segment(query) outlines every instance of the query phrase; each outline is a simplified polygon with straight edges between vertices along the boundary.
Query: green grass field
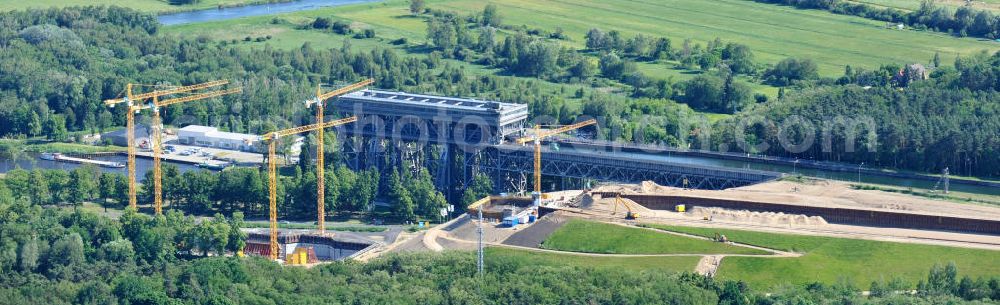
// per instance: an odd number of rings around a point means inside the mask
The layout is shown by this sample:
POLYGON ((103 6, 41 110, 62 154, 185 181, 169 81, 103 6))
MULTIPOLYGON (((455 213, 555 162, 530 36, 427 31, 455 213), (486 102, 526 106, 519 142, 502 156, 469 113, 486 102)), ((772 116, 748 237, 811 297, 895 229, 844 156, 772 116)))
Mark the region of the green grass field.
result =
POLYGON ((551 234, 543 243, 542 247, 547 249, 578 252, 618 254, 759 254, 764 255, 770 253, 760 250, 735 246, 709 241, 642 229, 584 220, 573 219, 551 234))
MULTIPOLYGON (((881 64, 927 62, 939 51, 946 62, 959 55, 965 55, 985 50, 997 51, 1000 45, 994 42, 950 37, 940 33, 884 29, 884 23, 857 17, 837 15, 817 10, 805 10, 740 0, 703 1, 699 0, 677 0, 662 2, 647 0, 608 2, 594 0, 574 1, 551 1, 511 0, 497 3, 506 24, 527 26, 551 31, 558 27, 563 29, 570 39, 562 42, 570 47, 583 48, 585 32, 594 27, 620 30, 627 37, 638 33, 671 38, 676 49, 687 39, 703 44, 715 38, 747 44, 753 49, 759 62, 770 64, 791 56, 812 58, 817 61, 824 76, 838 77, 847 65, 875 68, 881 64)), ((232 20, 165 27, 164 32, 175 35, 202 36, 219 40, 239 40, 241 46, 255 47, 265 44, 284 49, 298 48, 306 41, 319 48, 339 48, 348 38, 355 49, 365 49, 381 46, 406 51, 414 50, 388 44, 393 39, 406 38, 410 47, 426 42, 426 17, 410 15, 406 1, 392 0, 385 2, 351 5, 269 16, 250 17, 232 20), (305 24, 320 16, 351 21, 354 28, 375 28, 378 39, 356 39, 323 31, 298 29, 299 25, 305 24), (257 38, 271 36, 271 40, 263 42, 241 42, 246 37, 257 38)), ((694 71, 677 69, 676 64, 668 61, 659 63, 639 63, 640 70, 653 77, 681 81, 698 74, 694 71)), ((429 7, 471 14, 481 10, 485 2, 470 0, 430 0, 429 7)), ((751 82, 754 91, 775 97, 778 88, 751 82)), ((469 72, 488 73, 496 71, 475 65, 461 63, 469 72)))
POLYGON ((3 139, 0 139, 0 143, 5 144, 12 144, 21 147, 26 152, 47 152, 70 153, 86 153, 109 152, 120 152, 125 151, 125 147, 100 145, 92 145, 76 143, 48 142, 37 140, 3 139))
MULTIPOLYGON (((268 46, 284 49, 296 49, 307 43, 318 49, 329 48, 342 48, 345 40, 349 42, 353 50, 366 50, 378 47, 396 50, 403 56, 424 56, 423 50, 416 50, 425 40, 426 23, 424 17, 415 17, 409 14, 404 1, 390 1, 392 2, 361 4, 266 16, 251 17, 212 22, 189 24, 165 27, 162 31, 168 35, 188 37, 207 37, 214 40, 237 41, 239 47, 254 48, 268 46), (373 39, 359 39, 326 31, 300 29, 298 26, 311 23, 316 17, 333 17, 339 20, 351 20, 354 29, 371 28, 376 29, 377 37, 373 39), (269 36, 273 38, 262 42, 246 42, 242 40, 246 37, 255 38, 269 36), (407 38, 408 46, 396 46, 388 42, 400 38, 407 38), (380 13, 388 14, 383 17, 380 13)), ((572 98, 572 94, 583 86, 579 84, 559 84, 537 80, 536 84, 548 92, 565 92, 563 97, 572 104, 580 100, 572 98)), ((499 71, 487 67, 450 59, 444 61, 455 67, 460 67, 470 74, 491 74, 499 71)))
MULTIPOLYGON (((590 28, 617 29, 627 36, 640 33, 671 38, 677 47, 687 38, 703 43, 718 37, 726 41, 740 42, 750 46, 761 61, 773 63, 790 56, 814 58, 819 64, 822 74, 829 76, 840 75, 847 64, 872 68, 884 63, 926 63, 939 51, 947 63, 958 54, 966 55, 984 50, 1000 50, 1000 44, 972 39, 958 39, 938 33, 886 29, 884 23, 859 17, 838 15, 818 10, 801 10, 789 7, 738 0, 677 0, 665 1, 643 0, 618 1, 580 0, 510 0, 496 3, 506 23, 516 25, 525 24, 550 30, 560 26, 579 47, 584 43, 584 35, 590 28)), ((468 13, 480 11, 486 3, 474 0, 432 1, 429 6, 468 13)))
POLYGON ((961 275, 977 276, 995 276, 1000 273, 1000 251, 996 251, 851 239, 754 232, 749 231, 653 225, 648 226, 661 229, 704 236, 711 236, 718 232, 733 241, 782 250, 806 253, 802 257, 788 258, 726 257, 717 272, 717 278, 745 280, 757 288, 767 288, 789 283, 800 284, 815 282, 834 283, 843 278, 853 281, 858 287, 867 287, 873 281, 883 278, 887 280, 897 276, 914 285, 920 280, 925 280, 929 269, 936 264, 955 263, 961 275))
POLYGON ((165 0, 37 0, 35 1, 0 1, 0 11, 34 8, 64 7, 73 6, 100 5, 115 5, 132 8, 138 10, 147 12, 160 13, 175 12, 217 8, 221 6, 225 7, 258 3, 265 3, 270 1, 262 0, 202 0, 195 4, 187 5, 171 5, 165 0))
POLYGON ((692 272, 700 258, 684 256, 678 257, 599 257, 563 254, 547 253, 496 247, 486 248, 485 258, 487 267, 493 262, 510 260, 515 261, 530 261, 532 265, 543 266, 575 266, 599 269, 606 268, 653 272, 692 272))

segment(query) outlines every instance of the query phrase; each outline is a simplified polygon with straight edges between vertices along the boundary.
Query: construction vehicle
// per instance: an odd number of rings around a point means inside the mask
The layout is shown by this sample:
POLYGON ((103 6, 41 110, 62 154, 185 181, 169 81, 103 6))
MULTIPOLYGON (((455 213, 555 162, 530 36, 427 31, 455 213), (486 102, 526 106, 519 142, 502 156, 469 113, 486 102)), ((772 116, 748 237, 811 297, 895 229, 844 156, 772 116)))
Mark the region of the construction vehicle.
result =
MULTIPOLYGON (((317 143, 316 147, 317 153, 317 164, 316 171, 318 191, 317 204, 318 219, 317 223, 320 234, 325 231, 325 209, 324 205, 325 185, 325 167, 323 138, 324 140, 323 128, 316 129, 317 137, 317 143)), ((324 122, 324 101, 328 99, 355 91, 373 83, 373 79, 368 79, 361 82, 355 83, 326 93, 322 93, 321 85, 317 85, 316 97, 305 102, 307 108, 315 106, 316 124, 324 122)))
POLYGON ((285 263, 289 265, 304 265, 308 264, 317 263, 318 259, 314 247, 308 247, 300 246, 295 249, 292 254, 289 254, 285 259, 285 263))
POLYGON ((261 136, 261 140, 266 141, 268 146, 267 167, 268 165, 269 191, 270 249, 270 258, 276 261, 279 257, 279 247, 277 241, 277 219, 276 204, 277 188, 276 190, 277 178, 276 143, 281 137, 313 131, 319 129, 337 126, 357 121, 357 117, 352 116, 347 118, 297 127, 288 129, 271 132, 261 136))
POLYGON ((639 218, 638 212, 634 211, 631 204, 626 201, 622 199, 620 195, 616 195, 615 201, 613 215, 617 215, 618 207, 623 205, 627 210, 625 218, 627 220, 634 220, 639 218))
POLYGON ((535 125, 534 130, 534 134, 529 136, 517 139, 516 143, 523 145, 530 142, 534 142, 534 190, 532 194, 534 201, 534 206, 537 208, 540 204, 543 197, 541 190, 541 141, 548 137, 574 130, 587 126, 597 124, 596 120, 591 119, 586 121, 580 122, 574 124, 557 127, 556 128, 544 131, 541 130, 541 125, 535 125))
POLYGON ((163 100, 159 100, 161 97, 214 87, 228 84, 227 80, 221 80, 192 85, 171 87, 150 92, 137 94, 132 91, 134 86, 151 86, 131 83, 126 85, 125 96, 121 98, 105 100, 103 104, 113 107, 124 102, 128 108, 126 112, 126 131, 128 159, 129 206, 136 209, 137 201, 136 196, 137 190, 135 166, 136 144, 134 124, 134 116, 142 110, 147 109, 153 109, 153 121, 151 125, 154 130, 150 135, 153 143, 146 143, 153 149, 154 165, 154 207, 156 214, 162 214, 162 190, 160 158, 162 139, 159 111, 160 107, 240 92, 239 88, 216 91, 163 100))

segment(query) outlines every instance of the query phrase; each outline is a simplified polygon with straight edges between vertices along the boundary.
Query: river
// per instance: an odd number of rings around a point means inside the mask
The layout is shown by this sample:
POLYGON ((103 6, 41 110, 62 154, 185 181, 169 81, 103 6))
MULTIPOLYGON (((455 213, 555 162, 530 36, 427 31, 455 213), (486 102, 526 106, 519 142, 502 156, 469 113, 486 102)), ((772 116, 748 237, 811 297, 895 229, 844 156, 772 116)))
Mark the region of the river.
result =
POLYGON ((246 17, 285 13, 306 10, 310 10, 325 7, 341 6, 346 5, 373 2, 378 0, 299 0, 297 1, 242 6, 228 8, 200 10, 159 15, 157 20, 164 25, 176 25, 203 22, 225 20, 246 17))

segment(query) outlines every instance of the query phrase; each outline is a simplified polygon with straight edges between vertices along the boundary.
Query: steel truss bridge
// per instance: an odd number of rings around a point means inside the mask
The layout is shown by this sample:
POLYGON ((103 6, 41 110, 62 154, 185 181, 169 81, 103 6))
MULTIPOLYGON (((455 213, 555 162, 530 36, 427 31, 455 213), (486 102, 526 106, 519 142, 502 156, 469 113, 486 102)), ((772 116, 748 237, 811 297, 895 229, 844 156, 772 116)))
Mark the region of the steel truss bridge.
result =
MULTIPOLYGON (((649 181, 668 186, 716 190, 749 185, 781 177, 778 173, 750 170, 737 170, 725 168, 675 163, 636 157, 632 155, 606 152, 568 149, 559 150, 548 148, 542 150, 542 176, 613 182, 634 183, 649 181)), ((483 157, 475 164, 468 164, 479 172, 493 177, 496 187, 501 190, 511 190, 512 182, 516 182, 525 173, 531 173, 533 156, 531 147, 511 145, 497 145, 482 151, 483 157)), ((572 183, 571 179, 558 179, 561 185, 555 189, 565 189, 565 183, 572 183)))
MULTIPOLYGON (((389 171, 425 167, 434 178, 436 186, 453 202, 470 184, 476 175, 483 174, 492 178, 496 192, 523 190, 522 186, 531 175, 533 164, 531 148, 508 144, 504 140, 523 135, 528 114, 527 105, 376 90, 363 90, 341 96, 335 107, 342 116, 358 116, 358 123, 343 126, 337 133, 346 137, 341 147, 345 162, 355 169, 377 168, 385 179, 389 171)), ((722 189, 753 184, 781 177, 779 173, 676 163, 628 154, 622 154, 583 149, 544 149, 542 156, 543 181, 556 180, 560 185, 546 184, 548 189, 582 188, 582 181, 596 181, 633 183, 649 180, 662 185, 703 189, 722 189)))

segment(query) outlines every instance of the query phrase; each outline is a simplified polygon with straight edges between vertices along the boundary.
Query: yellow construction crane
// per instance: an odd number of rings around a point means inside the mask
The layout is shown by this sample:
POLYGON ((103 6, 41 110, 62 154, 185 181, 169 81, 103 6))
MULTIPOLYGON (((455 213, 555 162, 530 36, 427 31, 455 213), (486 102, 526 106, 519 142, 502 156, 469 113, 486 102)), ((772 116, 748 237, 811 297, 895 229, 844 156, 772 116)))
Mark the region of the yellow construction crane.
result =
MULTIPOLYGON (((324 205, 325 187, 325 167, 323 138, 324 140, 323 128, 317 128, 317 166, 316 170, 318 191, 317 205, 318 219, 318 229, 321 233, 325 231, 325 209, 324 205)), ((316 124, 324 122, 324 101, 330 98, 349 93, 375 82, 371 79, 367 79, 326 93, 322 93, 321 85, 317 85, 316 98, 306 101, 306 107, 316 106, 316 115, 316 124)))
POLYGON ((529 142, 534 142, 534 191, 532 195, 535 197, 535 205, 538 205, 542 196, 541 189, 541 141, 547 137, 574 130, 587 126, 597 124, 596 120, 592 119, 585 121, 576 123, 569 125, 561 126, 550 130, 542 131, 540 125, 535 125, 534 130, 535 130, 534 135, 520 138, 516 140, 516 143, 523 145, 529 142))
POLYGON ((152 105, 153 113, 152 123, 153 131, 151 135, 154 164, 154 210, 156 215, 162 214, 162 169, 161 165, 162 141, 162 125, 159 110, 160 107, 192 101, 221 96, 223 95, 237 93, 241 92, 241 88, 232 88, 230 89, 215 91, 160 101, 154 96, 152 105))
POLYGON ((288 129, 271 132, 261 136, 261 139, 268 142, 268 155, 267 159, 268 165, 269 189, 270 235, 270 259, 278 259, 277 226, 277 214, 276 209, 277 193, 276 189, 277 179, 275 153, 277 139, 287 136, 341 125, 357 121, 357 117, 352 116, 347 118, 297 127, 288 129))
POLYGON ((226 80, 215 81, 186 86, 180 86, 144 93, 133 93, 133 87, 144 85, 128 83, 126 87, 124 98, 104 100, 104 104, 113 107, 124 102, 128 108, 126 112, 127 120, 126 133, 128 157, 129 203, 130 207, 135 208, 137 204, 136 195, 136 182, 135 161, 136 149, 134 123, 134 115, 144 109, 154 109, 153 126, 155 132, 151 133, 153 140, 152 146, 154 153, 154 197, 156 213, 161 213, 162 188, 160 178, 159 142, 161 137, 160 132, 158 108, 164 106, 239 92, 239 89, 233 89, 211 92, 164 100, 158 100, 164 96, 198 90, 228 84, 226 80), (144 101, 152 99, 148 104, 144 101))

